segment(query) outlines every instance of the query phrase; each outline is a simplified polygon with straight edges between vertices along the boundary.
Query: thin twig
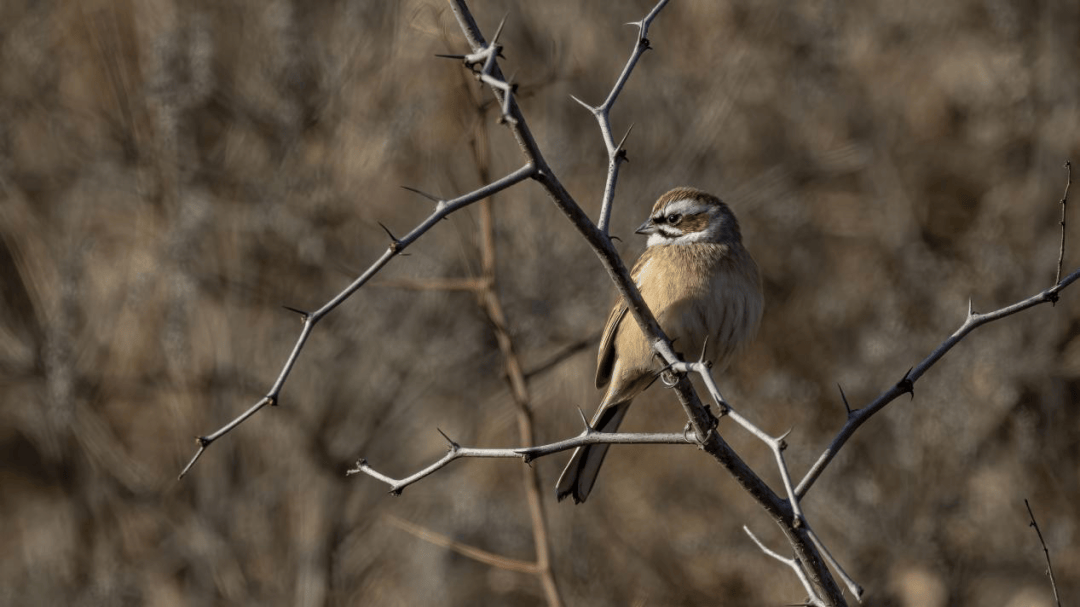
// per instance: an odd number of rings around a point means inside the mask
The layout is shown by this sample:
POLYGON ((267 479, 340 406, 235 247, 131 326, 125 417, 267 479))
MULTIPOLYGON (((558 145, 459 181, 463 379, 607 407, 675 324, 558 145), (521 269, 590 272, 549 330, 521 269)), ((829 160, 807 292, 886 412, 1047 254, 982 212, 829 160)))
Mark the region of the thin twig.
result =
POLYGON ((753 542, 767 555, 791 568, 796 574, 808 594, 807 605, 821 606, 824 604, 818 596, 805 571, 798 559, 785 557, 765 546, 753 533, 748 527, 744 525, 743 529, 753 542))
POLYGON ((609 225, 614 195, 620 164, 627 160, 623 146, 630 132, 631 126, 617 146, 611 129, 610 112, 616 100, 623 89, 642 54, 651 47, 647 36, 650 25, 669 0, 660 0, 648 14, 640 21, 627 24, 638 26, 638 33, 630 57, 605 100, 601 105, 594 107, 575 97, 573 99, 590 111, 597 120, 607 152, 609 163, 598 226, 599 230, 606 235, 609 231, 609 225))
POLYGON ((538 568, 536 563, 523 561, 502 556, 458 541, 405 520, 393 515, 384 515, 386 520, 391 524, 400 529, 432 544, 440 546, 477 561, 496 568, 535 575, 538 574, 538 568))
POLYGON ((536 175, 536 165, 527 164, 498 180, 462 196, 438 205, 433 213, 405 236, 399 239, 391 237, 391 243, 386 252, 379 258, 362 274, 343 290, 316 311, 304 316, 304 326, 286 362, 269 392, 253 406, 232 421, 211 434, 197 437, 198 450, 179 475, 179 480, 184 477, 212 443, 238 426, 265 406, 278 404, 281 391, 303 348, 317 323, 364 285, 392 259, 448 215, 536 175))
POLYGON ((813 530, 809 528, 808 532, 812 540, 829 564, 838 575, 858 601, 860 602, 863 595, 863 588, 850 577, 813 530))
POLYGON ((803 528, 826 561, 839 576, 855 597, 861 602, 862 588, 846 572, 812 529, 802 513, 800 502, 792 483, 790 472, 783 455, 786 445, 785 441, 790 431, 779 437, 773 437, 737 412, 722 395, 712 375, 710 365, 705 362, 705 354, 703 350, 701 358, 698 362, 677 364, 670 367, 674 371, 684 373, 690 372, 697 373, 702 379, 707 389, 723 415, 727 416, 768 446, 773 453, 790 504, 794 515, 794 524, 803 528))
POLYGON ((357 461, 354 468, 347 471, 347 475, 363 473, 382 481, 390 486, 390 494, 399 495, 403 489, 441 469, 456 459, 465 458, 516 458, 528 463, 538 458, 586 445, 597 444, 696 444, 692 437, 688 437, 682 433, 606 433, 589 429, 578 436, 548 444, 514 448, 478 448, 462 447, 449 440, 448 453, 434 463, 415 473, 402 479, 395 479, 375 470, 362 458, 357 461))
POLYGON ((796 490, 796 497, 802 499, 845 443, 860 426, 868 419, 898 397, 911 391, 915 382, 936 363, 953 347, 976 328, 1035 306, 1056 301, 1059 293, 1080 278, 1080 268, 1067 276, 1056 285, 1028 298, 989 313, 977 314, 969 307, 967 316, 963 324, 928 356, 908 372, 903 379, 880 395, 871 403, 860 409, 852 411, 844 425, 801 481, 796 490))
POLYGON ((1071 162, 1067 160, 1063 165, 1067 171, 1067 182, 1063 196, 1060 201, 1062 214, 1060 223, 1061 229, 1061 234, 1059 256, 1055 284, 1060 284, 1063 261, 1065 250, 1066 226, 1066 212, 1069 189, 1071 185, 1071 162))
POLYGON ((1033 527, 1036 532, 1044 553, 1047 565, 1046 573, 1049 577, 1052 588, 1055 601, 1058 607, 1062 606, 1052 568, 1049 551, 1044 540, 1029 503, 1025 497, 1024 501, 1029 513, 1030 521, 1029 526, 1033 527))
MULTIPOLYGON (((497 286, 497 263, 495 237, 494 198, 480 202, 480 230, 482 286, 478 293, 478 302, 488 316, 504 361, 505 376, 509 384, 517 414, 519 441, 529 446, 535 442, 532 407, 527 381, 513 341, 497 286)), ((564 603, 555 576, 551 558, 551 542, 547 527, 547 521, 541 497, 539 472, 536 467, 522 466, 522 472, 533 535, 536 559, 535 568, 549 607, 560 607, 564 603)), ((480 118, 477 122, 478 131, 473 141, 473 150, 481 182, 490 180, 488 136, 483 107, 480 107, 480 118)))

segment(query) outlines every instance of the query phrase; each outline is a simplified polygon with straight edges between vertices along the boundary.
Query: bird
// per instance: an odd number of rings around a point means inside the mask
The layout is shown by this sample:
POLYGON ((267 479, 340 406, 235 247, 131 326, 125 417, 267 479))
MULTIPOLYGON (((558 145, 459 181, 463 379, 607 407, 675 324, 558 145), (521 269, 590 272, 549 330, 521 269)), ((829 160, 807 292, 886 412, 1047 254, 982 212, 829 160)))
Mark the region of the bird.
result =
MULTIPOLYGON (((719 373, 753 339, 759 326, 764 307, 761 278, 757 264, 743 244, 739 224, 730 207, 715 196, 692 187, 677 187, 660 196, 647 219, 635 232, 647 236, 646 248, 634 265, 630 275, 663 331, 681 352, 697 356, 707 344, 705 357, 719 373)), ((620 299, 610 312, 600 341, 595 382, 597 389, 607 389, 589 427, 602 432, 615 432, 627 413, 632 400, 651 385, 660 372, 652 346, 635 320, 627 315, 628 305, 620 299)), ((577 447, 555 486, 558 502, 571 495, 577 505, 587 500, 610 444, 596 444, 577 447)))

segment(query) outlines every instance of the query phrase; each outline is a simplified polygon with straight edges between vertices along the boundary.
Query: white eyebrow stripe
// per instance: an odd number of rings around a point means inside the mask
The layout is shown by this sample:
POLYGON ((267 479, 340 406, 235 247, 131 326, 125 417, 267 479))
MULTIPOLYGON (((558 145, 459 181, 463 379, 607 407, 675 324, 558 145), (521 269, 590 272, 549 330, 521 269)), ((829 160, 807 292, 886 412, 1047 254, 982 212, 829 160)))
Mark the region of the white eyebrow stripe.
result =
POLYGON ((663 215, 668 215, 674 213, 686 215, 691 214, 698 214, 706 211, 709 206, 695 199, 684 198, 672 202, 665 206, 663 210, 663 215))

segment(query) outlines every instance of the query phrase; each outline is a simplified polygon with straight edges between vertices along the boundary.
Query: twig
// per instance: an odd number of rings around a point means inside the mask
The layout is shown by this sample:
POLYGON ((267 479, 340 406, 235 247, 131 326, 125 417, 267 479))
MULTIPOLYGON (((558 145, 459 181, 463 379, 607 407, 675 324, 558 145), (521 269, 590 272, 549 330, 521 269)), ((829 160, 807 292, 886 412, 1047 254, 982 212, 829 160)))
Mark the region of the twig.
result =
POLYGON ((744 525, 743 529, 753 542, 767 555, 791 568, 796 574, 802 584, 808 595, 807 605, 820 606, 825 605, 817 594, 813 584, 811 584, 806 572, 798 559, 785 557, 770 549, 763 544, 752 532, 748 527, 744 525))
POLYGON ((928 356, 908 372, 902 380, 887 390, 865 407, 852 411, 844 425, 801 481, 796 490, 796 497, 802 499, 834 457, 859 426, 899 396, 912 390, 914 383, 955 345, 976 328, 1017 313, 1037 305, 1057 301, 1058 293, 1080 278, 1080 270, 1076 270, 1052 287, 1028 298, 992 312, 981 314, 976 313, 969 307, 966 319, 963 324, 928 356))
POLYGON ((808 530, 812 540, 832 568, 837 573, 859 603, 863 595, 863 588, 850 577, 812 529, 808 530))
POLYGON ((592 113, 597 120, 606 147, 609 163, 600 216, 597 225, 600 231, 606 235, 609 231, 609 224, 616 183, 620 166, 627 158, 623 146, 633 127, 629 128, 619 144, 615 144, 610 121, 610 111, 629 78, 632 71, 643 53, 651 48, 647 33, 652 22, 669 1, 660 0, 648 14, 640 21, 627 24, 638 26, 638 32, 632 52, 620 75, 603 103, 594 107, 575 97, 571 97, 592 113))
POLYGON ((385 519, 391 524, 400 529, 432 544, 444 547, 457 553, 482 563, 501 569, 535 575, 539 573, 537 563, 523 561, 498 555, 471 545, 462 543, 393 515, 385 515, 385 519))
POLYGON ((727 416, 768 446, 773 453, 794 517, 793 523, 804 529, 818 550, 856 598, 861 602, 862 588, 846 572, 812 529, 802 513, 800 501, 793 487, 790 472, 783 455, 786 445, 786 437, 790 434, 790 430, 782 436, 774 437, 765 432, 740 414, 724 399, 712 375, 710 366, 705 360, 705 354, 703 350, 700 360, 694 363, 682 363, 670 366, 673 371, 684 373, 691 372, 696 373, 701 377, 714 401, 723 415, 727 416))
POLYGON ((1066 211, 1069 189, 1071 185, 1071 162, 1067 160, 1064 165, 1067 171, 1067 181, 1063 196, 1060 202, 1062 211, 1060 224, 1061 228, 1061 234, 1059 256, 1055 284, 1060 284, 1063 261, 1065 250, 1066 224, 1066 211))
MULTIPOLYGON (((505 373, 517 412, 519 438, 524 444, 531 445, 535 442, 532 407, 526 378, 511 335, 501 299, 498 294, 494 217, 494 201, 492 197, 480 203, 480 230, 482 286, 477 292, 479 305, 483 308, 489 319, 504 361, 505 373)), ((539 472, 534 466, 523 466, 522 472, 534 541, 536 560, 536 574, 544 591, 549 607, 561 607, 564 602, 560 593, 551 560, 551 543, 541 496, 539 472)), ((490 178, 488 149, 488 137, 483 107, 477 125, 479 131, 473 142, 473 150, 481 180, 486 183, 490 178)))
POLYGON ((696 444, 694 440, 681 433, 607 433, 588 429, 578 436, 549 444, 514 448, 475 448, 463 447, 448 439, 448 453, 434 463, 411 475, 402 479, 395 479, 375 470, 362 458, 357 461, 354 468, 347 471, 346 475, 364 473, 389 485, 391 494, 398 495, 408 486, 428 476, 444 467, 454 460, 462 458, 516 458, 528 463, 538 458, 585 445, 596 444, 696 444))
POLYGON ((1030 521, 1029 526, 1033 527, 1036 532, 1044 553, 1047 565, 1046 573, 1049 577, 1052 588, 1055 601, 1058 607, 1062 606, 1052 568, 1049 551, 1044 540, 1029 503, 1025 497, 1024 501, 1029 513, 1030 521))
POLYGON ((317 310, 303 316, 304 327, 278 377, 267 394, 254 405, 235 419, 211 434, 197 437, 198 450, 179 475, 179 480, 184 477, 212 443, 235 428, 267 405, 277 405, 281 391, 304 346, 317 323, 364 285, 393 258, 418 239, 445 217, 452 213, 536 175, 537 169, 534 164, 527 164, 512 173, 467 194, 438 205, 433 213, 405 236, 400 239, 391 236, 391 243, 386 252, 352 283, 317 310))

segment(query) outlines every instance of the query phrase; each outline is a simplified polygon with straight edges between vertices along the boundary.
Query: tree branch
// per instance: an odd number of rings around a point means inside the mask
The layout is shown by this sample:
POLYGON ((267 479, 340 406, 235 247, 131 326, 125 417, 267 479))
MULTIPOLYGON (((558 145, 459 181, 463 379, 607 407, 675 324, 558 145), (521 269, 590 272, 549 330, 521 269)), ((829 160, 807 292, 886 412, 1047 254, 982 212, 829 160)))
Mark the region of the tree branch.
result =
POLYGON ((797 558, 787 558, 772 550, 765 546, 752 532, 748 527, 744 525, 743 529, 753 542, 767 555, 791 568, 796 574, 801 583, 808 594, 808 598, 805 604, 818 607, 826 605, 817 594, 816 589, 810 581, 804 568, 797 558))
POLYGON ((1071 162, 1067 160, 1064 164, 1067 172, 1067 181, 1062 199, 1060 201, 1062 214, 1060 222, 1061 232, 1059 255, 1055 284, 1060 283, 1063 260, 1065 252, 1066 222, 1066 211, 1069 191, 1071 184, 1071 162))
POLYGON ((428 542, 448 549, 466 557, 496 568, 535 575, 539 574, 539 568, 537 563, 523 561, 502 556, 452 539, 448 537, 392 515, 385 515, 386 521, 402 530, 428 542))
POLYGON ((660 0, 642 21, 627 24, 638 26, 638 32, 632 52, 623 70, 603 103, 599 106, 594 107, 575 97, 571 97, 592 113, 598 122, 607 152, 609 164, 598 227, 605 235, 609 233, 609 224, 616 183, 621 163, 628 160, 623 146, 633 127, 629 128, 621 141, 616 145, 613 137, 610 120, 610 111, 629 78, 632 71, 642 54, 651 47, 647 35, 651 23, 666 5, 669 0, 660 0))
POLYGON ((979 314, 974 312, 969 304, 967 316, 963 324, 928 356, 916 366, 909 370, 901 380, 863 408, 851 411, 844 425, 801 481, 796 489, 796 497, 802 499, 845 443, 858 428, 868 419, 902 394, 913 392, 915 382, 953 347, 975 329, 989 323, 1020 312, 1040 304, 1056 302, 1058 298, 1058 293, 1080 278, 1080 268, 1054 286, 1028 298, 989 313, 979 314))
POLYGON ((359 277, 315 312, 309 313, 293 309, 302 315, 304 326, 286 362, 269 392, 253 406, 236 418, 213 433, 197 438, 198 450, 179 475, 178 479, 182 479, 212 443, 232 430, 267 405, 277 405, 282 388, 317 322, 332 311, 365 284, 392 259, 448 215, 535 175, 537 168, 531 164, 527 164, 498 180, 450 201, 438 201, 432 214, 401 239, 391 236, 391 243, 386 252, 379 258, 359 277))
MULTIPOLYGON (((537 170, 533 178, 541 184, 553 202, 567 217, 592 248, 627 304, 631 315, 651 342, 654 350, 666 365, 682 362, 647 306, 608 236, 594 225, 551 170, 528 127, 515 100, 506 98, 502 87, 491 87, 495 97, 505 104, 513 120, 506 121, 524 155, 537 170)), ((689 419, 698 441, 774 519, 781 527, 801 562, 806 564, 809 578, 829 605, 844 605, 843 595, 805 529, 800 529, 789 503, 777 496, 712 428, 712 416, 701 402, 687 377, 681 374, 673 387, 689 419)), ((464 0, 448 0, 473 53, 485 50, 488 46, 464 0)), ((501 79, 501 70, 495 61, 490 71, 493 77, 501 79)))
POLYGON ((1044 540, 1035 518, 1033 512, 1027 499, 1025 498, 1024 502, 1029 514, 1030 520, 1030 526, 1034 528, 1036 532, 1045 556, 1047 567, 1046 572, 1049 577, 1055 601, 1058 607, 1062 607, 1052 568, 1049 551, 1044 540))
POLYGON ((475 448, 463 447, 448 438, 448 452, 436 462, 409 476, 402 479, 395 479, 375 470, 362 458, 357 461, 354 468, 345 472, 349 476, 360 473, 364 473, 389 485, 391 494, 400 495, 404 488, 422 479, 443 468, 453 461, 462 458, 517 458, 528 464, 535 459, 548 455, 590 444, 696 444, 693 438, 681 433, 610 433, 600 432, 587 428, 584 432, 576 437, 544 445, 510 448, 475 448))

